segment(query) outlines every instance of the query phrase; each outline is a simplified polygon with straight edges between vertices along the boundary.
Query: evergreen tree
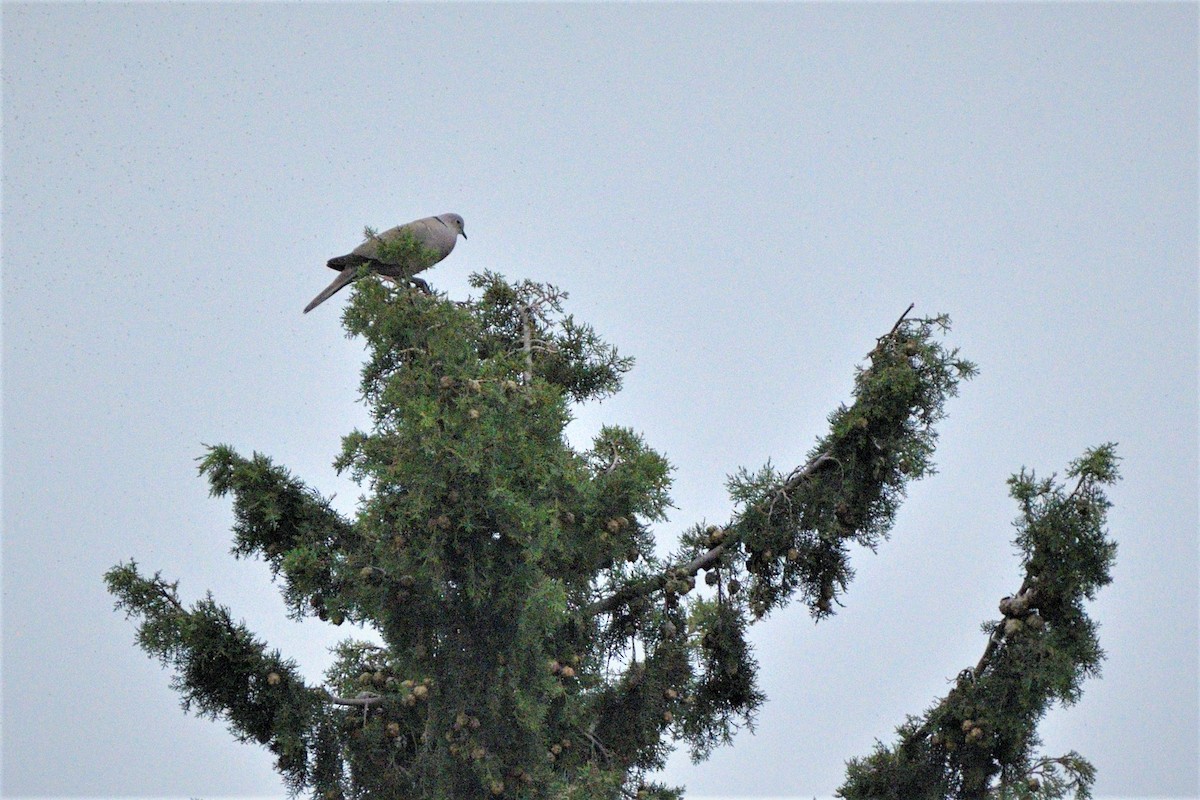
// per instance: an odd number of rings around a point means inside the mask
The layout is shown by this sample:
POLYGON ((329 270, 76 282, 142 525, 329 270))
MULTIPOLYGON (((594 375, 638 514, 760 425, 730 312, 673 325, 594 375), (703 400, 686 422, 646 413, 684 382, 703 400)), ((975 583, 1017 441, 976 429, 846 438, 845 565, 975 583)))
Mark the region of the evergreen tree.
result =
MULTIPOLYGON (((976 368, 938 340, 949 320, 902 318, 876 342, 856 376, 853 402, 837 409, 802 466, 738 471, 727 483, 734 508, 725 525, 694 525, 668 558, 656 558, 652 526, 668 509, 671 466, 630 428, 604 427, 586 451, 575 451, 563 436, 572 405, 615 393, 633 363, 564 311, 565 294, 547 285, 509 282, 491 273, 472 277, 480 297, 466 302, 362 280, 344 315, 347 330, 368 344, 361 389, 371 412, 371 428, 346 435, 336 465, 365 488, 354 520, 342 517, 322 496, 266 457, 212 446, 199 463, 214 495, 234 498, 234 554, 267 560, 293 617, 371 627, 384 645, 347 638, 321 686, 306 685, 295 664, 259 640, 210 596, 185 606, 173 581, 143 574, 133 560, 105 575, 118 606, 139 620, 137 643, 172 669, 186 708, 227 721, 236 737, 269 746, 290 791, 334 798, 678 798, 682 790, 646 782, 679 741, 700 761, 753 719, 763 699, 746 630, 754 620, 797 599, 819 620, 829 616, 851 580, 851 544, 874 548, 887 536, 908 482, 928 474, 945 401, 976 368)), ((1106 581, 1112 546, 1104 539, 1102 484, 1115 477, 1111 448, 1102 448, 1076 464, 1074 492, 1023 474, 1012 485, 1027 514, 1019 536, 1030 578, 1007 604, 981 663, 930 713, 901 727, 902 744, 851 764, 845 797, 974 797, 987 790, 1054 796, 1073 779, 1086 787, 1092 776, 1082 759, 1036 760, 1034 727, 1050 700, 1072 700, 1101 655, 1080 602, 1106 581)))

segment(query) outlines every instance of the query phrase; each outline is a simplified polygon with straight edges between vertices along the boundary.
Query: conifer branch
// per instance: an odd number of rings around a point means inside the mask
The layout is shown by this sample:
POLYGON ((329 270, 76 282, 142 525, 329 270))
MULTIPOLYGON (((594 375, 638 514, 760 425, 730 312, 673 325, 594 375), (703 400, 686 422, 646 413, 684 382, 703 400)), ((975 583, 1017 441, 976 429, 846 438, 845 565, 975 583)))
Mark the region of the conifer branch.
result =
POLYGON ((1006 617, 995 625, 989 637, 983 653, 972 671, 973 677, 977 680, 982 674, 1005 635, 1005 623, 1007 619, 1022 617, 1021 611, 1027 611, 1030 607, 1029 601, 1033 595, 1032 578, 1027 574, 1019 590, 1015 596, 1003 598, 999 606, 1006 617))
POLYGON ((680 576, 691 576, 717 563, 727 548, 727 542, 722 542, 684 564, 669 567, 661 573, 640 582, 623 587, 609 596, 586 607, 583 616, 592 617, 612 611, 638 597, 649 595, 663 589, 671 575, 680 576))
POLYGON ((1089 450, 1069 467, 1068 476, 1081 479, 1071 492, 1055 479, 1039 480, 1023 469, 1009 480, 1010 494, 1023 507, 1015 543, 1022 552, 1025 576, 1018 592, 999 601, 1000 622, 984 625, 989 639, 977 664, 958 673, 954 688, 920 719, 912 718, 898 729, 899 741, 892 748, 879 744, 871 755, 848 762, 848 780, 838 793, 849 800, 874 800, 884 788, 902 785, 938 786, 937 796, 965 798, 1010 796, 1056 798, 1089 796, 1096 770, 1075 752, 1059 757, 1036 757, 1036 725, 1053 702, 1069 704, 1079 698, 1083 679, 1095 675, 1104 656, 1082 602, 1108 582, 1116 545, 1107 537, 1105 511, 1109 505, 1100 486, 1117 480, 1115 448, 1110 444, 1089 450))
MULTIPOLYGON (((731 544, 737 540, 736 532, 731 528, 729 537, 687 562, 668 567, 659 574, 640 582, 623 587, 606 598, 593 603, 584 610, 584 616, 591 617, 612 611, 638 597, 652 594, 663 589, 671 576, 689 577, 718 563, 731 544)), ((804 481, 809 478, 823 465, 837 460, 826 451, 811 459, 807 464, 792 471, 773 494, 769 509, 765 500, 752 507, 756 510, 770 512, 778 498, 785 498, 804 481)))

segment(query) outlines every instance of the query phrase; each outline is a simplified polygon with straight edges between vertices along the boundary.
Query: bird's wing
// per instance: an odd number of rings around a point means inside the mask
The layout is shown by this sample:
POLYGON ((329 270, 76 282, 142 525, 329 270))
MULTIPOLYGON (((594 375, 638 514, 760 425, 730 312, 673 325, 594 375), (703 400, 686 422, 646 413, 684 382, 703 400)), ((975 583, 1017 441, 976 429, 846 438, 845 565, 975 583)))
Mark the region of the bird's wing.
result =
POLYGON ((425 247, 431 247, 431 231, 428 223, 431 218, 425 218, 390 228, 370 238, 353 251, 350 255, 362 257, 367 260, 379 261, 379 243, 391 243, 406 235, 412 236, 415 241, 425 247))
POLYGON ((332 258, 328 260, 327 265, 329 268, 341 271, 347 269, 353 270, 362 264, 370 260, 363 256, 351 253, 345 255, 332 258))

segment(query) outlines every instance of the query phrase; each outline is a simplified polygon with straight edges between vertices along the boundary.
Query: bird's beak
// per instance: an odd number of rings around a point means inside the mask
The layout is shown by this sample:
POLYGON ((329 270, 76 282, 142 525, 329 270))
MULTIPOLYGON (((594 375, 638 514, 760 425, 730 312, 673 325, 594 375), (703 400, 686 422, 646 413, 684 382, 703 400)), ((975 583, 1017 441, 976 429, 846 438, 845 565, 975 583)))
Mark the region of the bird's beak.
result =
POLYGON ((460 230, 460 234, 462 235, 464 239, 467 239, 468 238, 465 232, 465 230, 460 230))

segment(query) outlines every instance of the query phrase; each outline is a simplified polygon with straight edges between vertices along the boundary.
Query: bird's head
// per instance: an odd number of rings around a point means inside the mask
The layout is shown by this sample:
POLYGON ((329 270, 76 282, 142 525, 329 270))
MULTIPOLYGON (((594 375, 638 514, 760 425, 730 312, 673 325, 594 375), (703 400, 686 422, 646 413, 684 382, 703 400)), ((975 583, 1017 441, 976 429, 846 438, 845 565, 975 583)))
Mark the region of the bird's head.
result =
POLYGON ((438 219, 462 236, 466 240, 467 236, 465 232, 464 221, 460 215, 453 213, 447 213, 439 216, 438 219))

